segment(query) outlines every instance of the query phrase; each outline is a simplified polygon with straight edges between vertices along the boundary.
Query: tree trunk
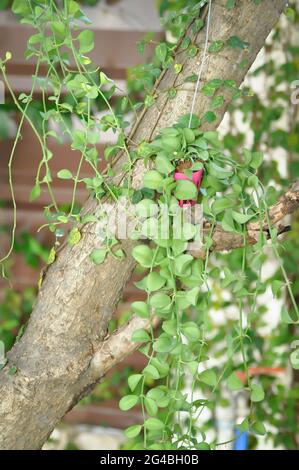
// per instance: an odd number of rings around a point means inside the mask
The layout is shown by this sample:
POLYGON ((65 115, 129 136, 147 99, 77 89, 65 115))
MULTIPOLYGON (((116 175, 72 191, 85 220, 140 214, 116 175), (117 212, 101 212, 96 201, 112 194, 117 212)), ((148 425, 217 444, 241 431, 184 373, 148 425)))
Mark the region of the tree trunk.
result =
MULTIPOLYGON (((81 228, 82 240, 73 247, 67 245, 58 253, 56 261, 49 267, 25 333, 8 354, 8 363, 0 374, 0 449, 37 449, 41 447, 55 426, 80 398, 88 393, 107 369, 113 365, 113 361, 107 362, 98 354, 105 352, 108 340, 104 341, 107 331, 107 325, 121 296, 124 286, 129 279, 135 264, 130 254, 135 242, 123 239, 121 246, 127 256, 121 261, 109 256, 103 264, 97 266, 89 258, 91 251, 100 246, 97 236, 97 223, 90 223, 81 228), (13 364, 17 369, 14 374, 8 374, 13 364)), ((225 9, 226 0, 214 0, 212 4, 212 22, 210 30, 210 42, 217 40, 225 41, 232 36, 237 36, 250 44, 248 50, 224 47, 220 53, 209 53, 203 69, 203 82, 214 78, 231 79, 240 84, 286 4, 286 0, 264 0, 258 5, 248 0, 239 0, 235 8, 229 10, 225 9), (248 60, 245 68, 239 65, 244 59, 248 60)), ((173 125, 180 116, 190 112, 194 83, 184 83, 184 78, 198 72, 205 35, 205 27, 193 38, 200 51, 194 58, 189 58, 185 51, 177 50, 175 62, 183 65, 182 73, 176 75, 171 68, 162 74, 156 90, 159 94, 154 105, 143 113, 132 135, 135 142, 150 141, 163 127, 173 125), (169 100, 166 93, 161 92, 178 85, 176 98, 169 100)), ((194 113, 202 116, 209 108, 210 99, 199 92, 194 113)), ((141 159, 134 166, 133 178, 134 186, 138 187, 146 170, 141 159)), ((225 105, 217 111, 217 121, 204 127, 216 129, 223 116, 231 93, 224 90, 225 105)), ((89 200, 83 211, 93 213, 97 212, 97 202, 89 200)), ((126 157, 120 154, 116 167, 116 172, 121 179, 122 167, 126 157)), ((117 360, 124 354, 117 354, 117 334, 112 337, 117 360)), ((129 325, 131 329, 135 328, 140 320, 134 320, 129 325)), ((109 348, 109 357, 113 356, 113 349, 109 348)), ((191 28, 187 33, 192 38, 191 28)), ((131 349, 128 343, 126 353, 131 349)))

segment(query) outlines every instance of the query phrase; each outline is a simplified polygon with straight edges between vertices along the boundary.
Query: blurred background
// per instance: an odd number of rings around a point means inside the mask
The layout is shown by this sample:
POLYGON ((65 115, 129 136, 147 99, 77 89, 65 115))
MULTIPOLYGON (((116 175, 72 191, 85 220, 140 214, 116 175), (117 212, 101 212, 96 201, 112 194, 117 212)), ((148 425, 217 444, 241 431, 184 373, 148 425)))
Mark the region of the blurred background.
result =
MULTIPOLYGON (((267 188, 268 201, 276 201, 279 191, 299 176, 299 139, 298 104, 295 93, 299 78, 299 19, 297 2, 290 2, 290 6, 254 63, 238 97, 231 105, 220 128, 225 148, 238 160, 242 147, 264 151, 265 157, 259 175, 267 188)), ((258 316, 253 319, 255 329, 251 339, 257 346, 250 359, 251 373, 262 381, 269 392, 266 400, 257 406, 258 419, 265 422, 269 431, 267 438, 261 432, 254 436, 245 435, 237 441, 239 446, 253 449, 280 448, 298 449, 299 346, 294 325, 281 320, 282 308, 290 302, 284 292, 273 293, 267 285, 273 278, 279 280, 278 266, 270 252, 265 257, 263 270, 264 286, 259 297, 258 316)), ((118 85, 118 92, 112 102, 116 110, 120 108, 123 96, 128 92, 135 102, 142 99, 156 78, 148 74, 146 63, 151 62, 156 41, 166 35, 169 41, 173 39, 160 17, 173 16, 186 1, 180 0, 92 0, 82 2, 95 36, 95 47, 89 56, 118 85), (146 43, 145 53, 140 54, 144 38, 146 43)), ((37 291, 37 283, 54 241, 53 234, 46 229, 41 228, 44 223, 44 208, 49 202, 46 192, 33 202, 29 200, 40 158, 40 147, 30 128, 26 123, 13 160, 13 176, 17 209, 17 231, 13 254, 6 266, 10 280, 0 278, 0 339, 8 350, 28 320, 37 291)), ((146 363, 145 358, 138 351, 123 362, 86 398, 69 413, 50 438, 45 448, 72 449, 112 449, 133 445, 125 441, 122 429, 142 421, 140 410, 135 410, 124 413, 118 407, 119 398, 128 392, 127 379, 130 372, 141 369, 146 363)), ((25 43, 33 31, 26 25, 20 24, 11 12, 9 0, 0 0, 0 56, 4 56, 6 51, 11 51, 12 59, 7 66, 8 77, 16 95, 30 91, 34 62, 24 60, 25 43)), ((12 221, 12 206, 7 167, 19 119, 6 89, 5 104, 0 107, 0 254, 5 253, 10 241, 12 221)), ((246 395, 221 389, 215 397, 215 402, 200 418, 202 428, 210 439, 225 442, 236 437, 235 424, 243 419, 248 411, 246 395)), ((217 289, 215 283, 214 306, 211 316, 209 335, 214 358, 209 363, 210 368, 226 360, 224 344, 233 327, 237 312, 234 301, 226 291, 217 289)), ((58 144, 54 139, 49 149, 54 153, 51 165, 55 195, 61 209, 66 208, 73 195, 71 182, 54 177, 61 168, 67 168, 75 173, 78 164, 79 152, 71 149, 67 139, 58 144)), ((295 214, 290 221, 293 231, 284 238, 282 255, 284 266, 292 282, 295 297, 299 298, 299 217, 295 214)), ((122 301, 110 326, 111 330, 129 319, 131 301, 143 299, 143 294, 133 286, 140 275, 137 271, 125 290, 122 301)), ((241 254, 237 250, 229 257, 223 254, 223 263, 229 263, 232 272, 241 254)), ((37 94, 31 118, 38 124, 42 107, 37 94)), ((97 146, 102 155, 105 145, 113 141, 113 134, 108 132, 97 146)), ((88 195, 79 185, 76 200, 78 210, 88 195)), ((78 124, 74 115, 65 114, 74 127, 78 124)), ((105 111, 100 99, 96 112, 100 115, 105 111)), ((233 441, 221 447, 228 450, 237 446, 233 441)), ((88 166, 82 167, 82 176, 90 176, 88 166)), ((127 122, 132 122, 134 116, 128 111, 126 115, 127 122)), ((218 260, 214 268, 220 269, 218 260)))

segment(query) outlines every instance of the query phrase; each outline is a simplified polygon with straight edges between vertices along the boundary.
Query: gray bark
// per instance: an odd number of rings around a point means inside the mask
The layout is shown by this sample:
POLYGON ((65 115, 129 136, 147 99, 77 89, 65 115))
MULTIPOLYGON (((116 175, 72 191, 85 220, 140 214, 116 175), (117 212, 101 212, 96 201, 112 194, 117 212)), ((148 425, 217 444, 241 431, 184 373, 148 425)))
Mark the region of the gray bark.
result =
MULTIPOLYGON (((130 254, 135 242, 125 239, 121 244, 127 256, 121 262, 109 256, 103 264, 97 266, 90 261, 89 254, 99 243, 96 234, 96 224, 91 223, 82 228, 82 240, 73 247, 66 245, 58 254, 56 260, 49 268, 41 288, 28 326, 23 336, 8 354, 8 365, 0 372, 0 449, 37 449, 41 447, 55 426, 80 398, 90 391, 99 378, 110 368, 99 359, 99 351, 104 350, 108 323, 121 296, 123 288, 130 277, 135 264, 130 254), (9 368, 14 364, 17 368, 16 374, 8 375, 9 368)), ((248 50, 224 48, 219 54, 209 54, 204 67, 203 82, 213 78, 234 79, 239 86, 286 4, 286 0, 263 0, 258 6, 248 0, 240 0, 232 11, 225 9, 226 0, 214 0, 212 4, 212 22, 210 34, 210 42, 221 39, 225 41, 231 36, 238 36, 251 45, 248 50), (247 68, 240 68, 240 62, 247 58, 247 68)), ((201 52, 190 60, 184 51, 177 51, 176 62, 184 65, 182 71, 178 76, 171 70, 165 71, 156 89, 159 95, 154 106, 145 111, 135 128, 133 136, 134 141, 150 140, 164 127, 173 125, 181 115, 190 112, 194 83, 184 83, 184 78, 198 71, 201 58, 201 52), (167 100, 167 94, 160 92, 181 83, 176 98, 167 100)), ((209 109, 209 99, 199 92, 195 109, 195 114, 202 115, 209 109)), ((141 160, 134 167, 134 185, 138 186, 146 169, 141 160)), ((220 92, 225 95, 226 103, 222 108, 217 110, 217 121, 205 128, 215 129, 224 115, 230 92, 220 92)), ((205 28, 196 35, 195 42, 202 52, 205 34, 205 28)), ((88 201, 84 212, 95 212, 97 208, 95 201, 88 201)), ((126 157, 120 154, 116 168, 119 175, 126 157)), ((130 342, 126 344, 129 353, 130 342)), ((114 343, 117 350, 118 341, 114 343)))

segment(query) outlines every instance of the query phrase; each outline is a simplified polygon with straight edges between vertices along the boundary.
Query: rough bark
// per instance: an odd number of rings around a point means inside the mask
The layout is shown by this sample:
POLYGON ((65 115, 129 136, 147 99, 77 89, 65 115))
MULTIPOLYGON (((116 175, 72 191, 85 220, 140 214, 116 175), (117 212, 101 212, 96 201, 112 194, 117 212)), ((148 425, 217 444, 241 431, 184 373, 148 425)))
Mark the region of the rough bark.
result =
MULTIPOLYGON (((8 354, 8 365, 0 372, 0 449, 37 449, 41 447, 55 426, 72 406, 93 387, 107 366, 101 365, 98 351, 106 347, 103 343, 107 330, 107 325, 121 296, 122 291, 134 268, 134 261, 130 255, 135 242, 125 239, 121 246, 127 256, 121 261, 109 256, 102 265, 97 266, 91 262, 89 255, 94 248, 99 246, 97 235, 97 224, 90 224, 82 228, 82 238, 79 244, 71 247, 67 245, 59 253, 55 262, 49 268, 41 288, 28 326, 23 336, 8 354), (16 373, 9 375, 11 365, 16 365, 16 373)), ((234 80, 240 84, 286 4, 286 0, 263 0, 258 6, 247 0, 240 0, 232 11, 225 9, 226 0, 214 0, 212 4, 212 23, 210 33, 210 42, 221 39, 225 41, 231 36, 238 36, 251 45, 248 50, 224 48, 219 54, 209 54, 204 66, 203 81, 215 78, 234 80), (239 66, 242 59, 247 59, 246 69, 239 66)), ((155 104, 143 113, 133 132, 133 141, 151 140, 161 128, 175 123, 180 115, 190 112, 194 83, 184 83, 184 77, 198 72, 205 33, 203 28, 194 39, 200 51, 196 57, 190 59, 185 52, 178 50, 175 61, 183 65, 182 73, 176 75, 171 69, 164 73, 158 83, 157 90, 158 97, 155 104), (164 91, 178 84, 176 97, 170 101, 164 91)), ((195 114, 202 115, 209 109, 209 99, 199 92, 195 110, 195 114)), ((143 161, 138 161, 134 169, 134 185, 138 187, 145 171, 143 161)), ((225 92, 225 105, 217 111, 217 121, 205 128, 215 129, 222 119, 229 97, 229 92, 225 92)), ((117 180, 121 179, 124 156, 120 155, 116 166, 117 180)), ((96 201, 89 201, 84 209, 85 212, 97 212, 96 201)), ((130 324, 133 331, 138 322, 135 318, 130 324)), ((113 346, 116 351, 119 338, 113 346)))

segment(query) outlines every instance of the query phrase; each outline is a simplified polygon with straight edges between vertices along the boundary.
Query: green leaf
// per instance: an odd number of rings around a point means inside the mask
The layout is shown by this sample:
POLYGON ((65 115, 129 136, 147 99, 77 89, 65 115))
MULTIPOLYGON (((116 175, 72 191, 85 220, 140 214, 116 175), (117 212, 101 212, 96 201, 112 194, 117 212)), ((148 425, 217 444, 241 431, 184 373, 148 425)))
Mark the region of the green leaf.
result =
POLYGON ((143 329, 137 329, 137 330, 133 332, 132 337, 132 341, 137 342, 147 342, 151 340, 151 339, 147 331, 143 329))
POLYGON ((182 65, 182 64, 177 63, 175 64, 174 65, 174 70, 176 74, 179 74, 181 71, 183 66, 182 65))
POLYGON ((143 55, 145 51, 146 41, 142 39, 143 40, 140 40, 137 44, 137 49, 139 53, 139 54, 143 55))
POLYGON ((188 128, 184 128, 186 129, 183 129, 183 133, 187 143, 189 144, 194 142, 196 136, 193 130, 188 128))
POLYGON ((183 226, 182 240, 189 240, 193 239, 197 232, 197 230, 196 226, 190 223, 186 222, 185 222, 183 226))
POLYGON ((156 217, 153 217, 146 219, 143 223, 141 231, 142 233, 146 238, 153 239, 157 238, 159 235, 159 226, 158 221, 156 217))
POLYGON ((176 304, 178 308, 178 309, 183 310, 187 309, 190 305, 190 303, 186 297, 186 295, 185 291, 178 291, 176 297, 176 304))
POLYGON ((158 371, 153 365, 149 364, 143 369, 143 373, 151 377, 151 378, 156 380, 160 378, 160 375, 158 371))
POLYGON ((226 210, 223 218, 221 224, 224 231, 232 232, 236 232, 236 227, 235 229, 234 221, 232 215, 232 211, 230 210, 226 210))
POLYGON ((131 304, 131 305, 133 312, 138 316, 142 318, 148 318, 149 316, 149 310, 148 306, 145 302, 141 301, 136 301, 131 304))
POLYGON ((263 423, 258 421, 253 424, 252 424, 250 428, 253 433, 258 435, 262 435, 262 436, 267 434, 267 431, 263 423))
POLYGON ((186 35, 182 41, 180 47, 181 51, 182 50, 188 49, 187 48, 190 44, 191 40, 190 40, 189 36, 186 35))
POLYGON ((235 211, 232 211, 232 216, 235 221, 240 224, 244 224, 248 222, 254 215, 252 214, 245 214, 239 213, 235 211))
POLYGON ((283 323, 290 324, 298 323, 298 319, 293 319, 288 311, 288 310, 285 305, 283 305, 281 311, 281 320, 283 323))
POLYGON ((295 21, 296 17, 296 11, 295 9, 290 7, 286 7, 285 11, 284 12, 284 13, 288 19, 292 21, 293 22, 295 21))
POLYGON ((30 37, 28 41, 28 44, 33 45, 38 44, 42 42, 44 38, 42 34, 38 33, 36 34, 35 34, 31 36, 30 37))
POLYGON ((39 197, 41 193, 41 189, 39 184, 37 183, 32 189, 30 193, 29 200, 31 202, 35 200, 39 197))
POLYGON ((72 174, 69 170, 65 169, 60 170, 57 174, 58 178, 63 179, 71 179, 73 178, 72 174))
POLYGON ((21 15, 25 17, 26 16, 31 12, 30 5, 29 5, 23 0, 14 0, 12 5, 12 9, 13 13, 21 15))
POLYGON ((54 247, 52 247, 49 254, 47 262, 48 265, 52 264, 55 261, 56 257, 56 252, 54 247))
POLYGON ((156 418, 148 418, 145 422, 144 424, 147 429, 153 431, 159 431, 163 429, 164 427, 164 423, 160 420, 156 418))
POLYGON ((224 41, 220 40, 217 40, 213 42, 212 43, 209 47, 208 51, 212 53, 216 53, 220 51, 224 45, 224 41))
POLYGON ((252 158, 250 163, 250 167, 255 168, 253 169, 258 169, 261 164, 262 164, 263 160, 263 153, 261 152, 253 152, 252 154, 252 158))
POLYGON ((184 275, 186 270, 190 265, 193 260, 193 256, 188 254, 182 254, 175 258, 174 262, 174 266, 175 272, 177 275, 184 275))
POLYGON ((68 244, 71 246, 73 246, 77 244, 81 239, 81 234, 80 230, 76 227, 73 227, 68 236, 68 244))
POLYGON ((174 167, 167 157, 166 155, 161 154, 156 156, 155 165, 158 171, 164 174, 168 175, 168 174, 173 172, 174 171, 174 167))
MULTIPOLYGON (((144 219, 155 216, 159 213, 159 206, 153 200, 145 198, 137 202, 135 209, 136 215, 141 218, 144 219)), ((141 196, 142 198, 142 194, 141 192, 141 196)))
POLYGON ((197 74, 193 74, 189 76, 187 76, 184 80, 184 82, 196 82, 198 78, 198 75, 197 74))
POLYGON ((225 210, 234 206, 235 204, 233 201, 224 197, 217 199, 213 202, 212 207, 213 212, 216 216, 217 215, 221 213, 225 210))
POLYGON ((144 186, 151 189, 157 190, 157 189, 161 188, 163 181, 163 176, 158 171, 154 170, 149 170, 145 175, 143 181, 144 186))
POLYGON ((55 38, 59 40, 63 40, 66 34, 66 28, 64 24, 64 23, 58 21, 54 21, 51 23, 51 27, 54 34, 55 38))
MULTIPOLYGON (((184 115, 179 118, 178 123, 177 125, 182 128, 188 128, 189 126, 190 117, 190 113, 184 115)), ((191 119, 191 123, 190 128, 192 129, 197 128, 199 127, 201 122, 199 118, 197 116, 193 114, 191 119)))
POLYGON ((163 293, 157 293, 153 295, 150 298, 149 302, 151 307, 152 307, 155 309, 162 309, 168 307, 171 303, 171 298, 167 295, 163 293))
POLYGON ((249 427, 249 423, 248 418, 244 418, 244 419, 240 424, 236 426, 242 433, 248 431, 249 427))
POLYGON ((119 406, 122 411, 126 411, 134 407, 138 402, 138 396, 134 395, 127 395, 120 399, 119 406))
POLYGON ((200 331, 198 326, 193 322, 188 322, 182 325, 182 331, 184 335, 189 341, 194 342, 198 341, 200 337, 200 331))
POLYGON ((128 380, 128 384, 131 391, 133 392, 136 388, 138 384, 142 378, 143 377, 142 374, 134 374, 130 376, 129 376, 128 380))
POLYGON ((155 49, 155 54, 158 60, 163 63, 166 60, 167 56, 168 50, 167 46, 165 42, 158 44, 155 49))
POLYGON ((98 265, 102 263, 103 263, 104 259, 105 260, 107 252, 106 249, 94 249, 90 255, 91 260, 96 264, 98 265))
POLYGON ((195 375, 198 371, 198 365, 199 365, 197 361, 191 361, 187 363, 187 367, 190 372, 194 377, 195 375))
POLYGON ((224 105, 224 101, 225 102, 224 96, 220 95, 213 98, 211 104, 211 109, 217 109, 224 105))
POLYGON ((132 439, 136 437, 140 434, 142 427, 141 425, 132 425, 125 430, 125 434, 127 438, 132 439))
POLYGON ((210 370, 206 370, 199 374, 198 379, 199 381, 204 383, 212 387, 215 387, 217 384, 217 377, 215 371, 212 369, 208 369, 210 370))
POLYGON ((263 400, 265 396, 264 390, 260 384, 252 384, 251 388, 251 392, 250 397, 252 402, 259 402, 263 400))
POLYGON ((195 57, 198 52, 198 49, 196 45, 193 44, 188 47, 187 52, 188 56, 191 58, 195 57))
MULTIPOLYGON (((213 162, 210 162, 208 166, 208 170, 209 174, 214 176, 219 179, 225 179, 229 178, 233 176, 233 172, 222 167, 218 165, 213 162)), ((212 136, 215 134, 209 134, 205 133, 207 140, 208 138, 212 141, 212 136)), ((216 143, 216 134, 215 137, 215 142, 211 142, 215 145, 216 143)))
POLYGON ((9 368, 8 375, 10 375, 10 376, 15 374, 17 371, 17 366, 14 364, 9 368))
POLYGON ((252 152, 246 148, 244 148, 243 151, 245 164, 248 165, 250 164, 252 157, 252 152))
POLYGON ((197 303, 200 291, 200 288, 196 286, 194 288, 186 292, 186 298, 190 301, 191 305, 195 306, 197 303))
POLYGON ((75 149, 79 149, 79 150, 84 148, 86 144, 86 133, 78 129, 74 131, 73 136, 73 140, 72 147, 75 149))
POLYGON ((290 361, 292 366, 295 370, 299 370, 299 349, 295 349, 290 355, 290 361))
MULTIPOLYGON (((169 366, 166 362, 162 362, 158 359, 154 357, 151 360, 151 364, 157 369, 159 373, 161 378, 167 376, 169 372, 169 366)), ((156 397, 151 397, 154 398, 156 397)))
POLYGON ((210 450, 211 448, 209 444, 205 442, 202 442, 200 443, 195 447, 199 450, 210 450))
POLYGON ((144 401, 145 406, 146 410, 150 416, 154 416, 156 415, 158 411, 158 407, 156 403, 152 398, 148 397, 146 397, 144 401))
POLYGON ((117 250, 113 252, 113 254, 116 258, 121 259, 123 259, 125 256, 125 254, 123 250, 121 249, 117 249, 117 250))
POLYGON ((162 388, 158 386, 158 387, 151 388, 147 393, 147 396, 151 398, 156 401, 159 405, 164 396, 165 398, 165 393, 162 388))
POLYGON ((249 45, 249 43, 244 41, 237 36, 231 36, 227 41, 227 45, 232 48, 248 49, 249 45))
POLYGON ((235 80, 231 80, 227 79, 228 80, 224 80, 223 83, 224 86, 230 89, 235 89, 237 88, 237 84, 236 84, 235 80))
POLYGON ((108 81, 111 81, 104 72, 100 71, 100 84, 101 86, 106 84, 110 82, 108 81))
MULTIPOLYGON (((253 187, 256 189, 260 188, 259 187, 259 180, 257 176, 256 175, 252 175, 248 177, 247 182, 247 186, 249 187, 253 187)), ((274 200, 272 203, 269 204, 269 200, 267 201, 268 205, 270 205, 274 204, 274 201, 276 202, 276 192, 275 195, 269 193, 272 193, 272 191, 268 191, 270 192, 267 194, 267 198, 269 195, 272 199, 274 195, 274 200)), ((268 188, 271 189, 273 188, 268 188)))
POLYGON ((217 118, 216 114, 215 113, 211 111, 207 111, 204 115, 204 121, 209 122, 209 123, 214 122, 217 118))
POLYGON ((163 287, 166 281, 165 279, 160 276, 161 275, 156 272, 152 272, 147 276, 146 281, 146 285, 149 292, 157 291, 163 287))
POLYGON ((98 218, 95 215, 89 214, 82 216, 82 224, 87 224, 91 222, 98 222, 98 218))
POLYGON ((174 319, 170 320, 168 320, 163 322, 162 327, 163 330, 169 335, 173 336, 175 335, 177 331, 177 327, 176 320, 174 319))
POLYGON ((169 99, 174 99, 177 94, 177 90, 174 88, 170 88, 169 90, 168 88, 167 95, 169 99))
POLYGON ((271 285, 273 296, 276 297, 282 292, 283 284, 282 282, 278 280, 274 280, 271 285))
POLYGON ((155 96, 150 94, 149 94, 145 96, 144 101, 144 105, 146 108, 150 108, 155 102, 155 96))
POLYGON ((242 382, 236 374, 234 371, 228 378, 227 381, 227 385, 229 389, 233 391, 240 390, 244 388, 244 386, 242 382))
POLYGON ((236 3, 236 0, 227 0, 225 6, 225 8, 229 10, 234 8, 236 3))
POLYGON ((5 56, 5 60, 8 61, 12 59, 12 53, 10 51, 6 51, 5 56))
POLYGON ((224 288, 228 287, 235 279, 235 277, 231 271, 230 272, 229 268, 225 267, 224 269, 224 273, 225 277, 224 278, 221 282, 221 287, 224 288))
POLYGON ((197 187, 196 186, 193 182, 186 180, 179 180, 176 185, 176 189, 175 189, 174 193, 177 199, 186 200, 191 200, 196 198, 198 193, 197 187))
POLYGON ((92 31, 90 30, 84 30, 79 34, 77 38, 79 42, 79 50, 81 54, 84 54, 90 52, 94 47, 94 35, 92 31))
MULTIPOLYGON (((185 251, 188 245, 186 241, 182 240, 175 239, 173 240, 172 241, 172 249, 174 256, 177 256, 185 251)), ((193 232, 192 233, 193 235, 193 232)))
POLYGON ((166 133, 168 134, 163 135, 161 141, 162 147, 163 145, 163 150, 170 152, 179 151, 181 148, 181 140, 177 135, 173 135, 166 133))
POLYGON ((202 88, 202 93, 209 97, 212 97, 215 93, 218 88, 220 88, 223 82, 223 80, 219 79, 212 79, 205 83, 205 84, 202 88))
POLYGON ((162 334, 155 342, 153 346, 153 348, 156 352, 165 353, 169 352, 174 346, 172 338, 167 335, 162 334))
POLYGON ((137 262, 142 266, 147 268, 151 267, 153 259, 153 252, 151 248, 150 248, 146 245, 139 245, 133 248, 132 255, 137 262))

